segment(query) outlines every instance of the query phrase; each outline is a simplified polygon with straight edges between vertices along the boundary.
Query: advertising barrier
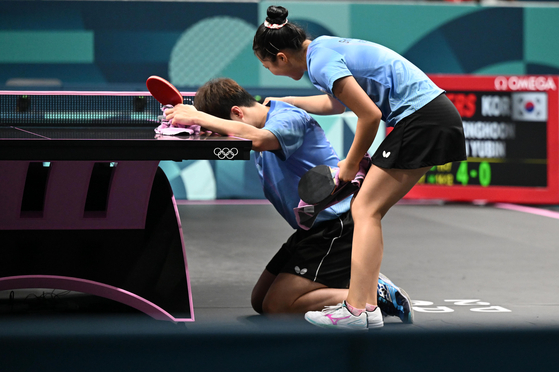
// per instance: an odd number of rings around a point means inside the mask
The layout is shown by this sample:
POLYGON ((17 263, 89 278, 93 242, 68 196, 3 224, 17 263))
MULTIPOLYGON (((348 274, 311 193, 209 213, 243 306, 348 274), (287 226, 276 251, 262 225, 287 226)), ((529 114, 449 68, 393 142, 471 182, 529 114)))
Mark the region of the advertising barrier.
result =
POLYGON ((450 163, 432 168, 407 195, 406 199, 438 199, 448 201, 504 202, 530 204, 559 204, 559 121, 558 94, 559 76, 476 76, 454 75, 431 75, 432 80, 447 92, 448 96, 457 108, 463 120, 466 144, 467 161, 450 163))

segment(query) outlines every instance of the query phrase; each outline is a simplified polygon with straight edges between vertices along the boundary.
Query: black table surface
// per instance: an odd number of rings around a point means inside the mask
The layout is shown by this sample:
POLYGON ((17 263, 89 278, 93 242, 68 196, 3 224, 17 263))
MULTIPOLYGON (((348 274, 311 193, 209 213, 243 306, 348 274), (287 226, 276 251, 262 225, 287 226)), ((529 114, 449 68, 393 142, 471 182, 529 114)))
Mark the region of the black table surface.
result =
POLYGON ((0 126, 0 160, 25 160, 48 161, 79 160, 108 161, 143 160, 170 160, 179 161, 191 159, 196 160, 204 159, 213 160, 249 160, 252 141, 234 137, 207 135, 179 135, 169 136, 156 134, 153 127, 66 127, 0 126))

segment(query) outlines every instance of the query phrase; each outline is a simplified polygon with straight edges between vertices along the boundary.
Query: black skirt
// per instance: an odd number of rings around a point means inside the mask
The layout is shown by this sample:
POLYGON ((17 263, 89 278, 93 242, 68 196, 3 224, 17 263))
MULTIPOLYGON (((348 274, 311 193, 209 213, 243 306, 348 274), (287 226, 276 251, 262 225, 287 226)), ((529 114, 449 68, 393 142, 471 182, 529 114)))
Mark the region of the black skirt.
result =
POLYGON ((465 139, 461 117, 452 102, 443 94, 442 94, 414 113, 398 122, 393 129, 380 145, 372 158, 375 165, 382 168, 391 169, 415 169, 429 166, 442 165, 450 162, 466 160, 465 139))

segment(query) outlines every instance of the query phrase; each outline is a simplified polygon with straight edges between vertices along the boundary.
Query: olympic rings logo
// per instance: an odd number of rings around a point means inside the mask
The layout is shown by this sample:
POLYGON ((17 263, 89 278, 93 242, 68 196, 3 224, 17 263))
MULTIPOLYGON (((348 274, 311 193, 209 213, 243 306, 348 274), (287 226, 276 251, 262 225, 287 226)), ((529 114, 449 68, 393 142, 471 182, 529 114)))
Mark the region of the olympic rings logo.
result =
POLYGON ((213 152, 215 156, 216 156, 220 159, 228 159, 230 160, 237 156, 239 152, 237 148, 230 148, 232 149, 226 148, 222 148, 216 147, 213 152))

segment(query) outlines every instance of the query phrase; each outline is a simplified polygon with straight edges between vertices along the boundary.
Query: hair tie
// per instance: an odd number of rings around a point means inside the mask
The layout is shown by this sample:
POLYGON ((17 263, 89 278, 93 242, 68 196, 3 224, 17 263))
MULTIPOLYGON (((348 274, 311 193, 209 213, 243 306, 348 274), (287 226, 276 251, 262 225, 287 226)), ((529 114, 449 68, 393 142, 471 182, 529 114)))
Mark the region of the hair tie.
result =
POLYGON ((280 24, 272 24, 265 20, 264 22, 264 26, 269 29, 279 29, 286 25, 288 22, 287 18, 284 23, 280 24))

